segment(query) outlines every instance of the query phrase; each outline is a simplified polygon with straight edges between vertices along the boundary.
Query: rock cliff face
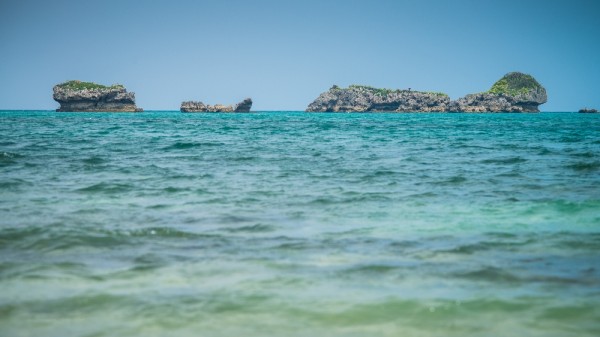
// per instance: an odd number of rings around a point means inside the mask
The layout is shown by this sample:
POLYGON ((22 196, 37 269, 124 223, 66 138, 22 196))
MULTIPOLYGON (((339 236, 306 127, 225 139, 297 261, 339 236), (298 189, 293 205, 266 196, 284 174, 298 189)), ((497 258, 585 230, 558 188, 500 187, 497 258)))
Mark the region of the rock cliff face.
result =
POLYGON ((538 105, 540 104, 527 99, 523 100, 506 94, 496 94, 487 92, 485 93, 471 94, 452 102, 448 107, 448 111, 453 112, 539 112, 538 105))
POLYGON ((309 105, 306 111, 311 112, 375 112, 379 111, 392 112, 538 112, 538 106, 547 101, 546 91, 534 78, 529 75, 514 72, 506 75, 494 84, 488 92, 468 95, 455 101, 450 101, 448 95, 441 93, 400 90, 381 89, 365 86, 353 85, 347 88, 340 88, 335 85, 327 91, 323 93, 309 105))
POLYGON ((204 103, 197 101, 185 101, 181 103, 180 111, 183 112, 208 112, 207 107, 204 103))
POLYGON ((381 89, 365 86, 353 85, 347 88, 340 88, 335 85, 327 91, 323 93, 313 102, 308 107, 305 111, 312 112, 380 112, 387 111, 406 112, 410 111, 423 112, 446 111, 446 108, 450 101, 449 97, 445 94, 404 90, 397 90, 381 89))
POLYGON ((181 103, 180 111, 183 112, 249 112, 251 108, 252 104, 252 98, 247 98, 234 106, 228 105, 217 104, 213 106, 211 105, 206 105, 202 102, 198 101, 186 101, 181 103))
POLYGON ((105 86, 89 82, 73 81, 69 81, 53 87, 53 99, 60 104, 60 108, 55 111, 62 112, 137 112, 144 111, 135 105, 135 93, 129 92, 121 85, 105 86))
POLYGON ((452 102, 448 107, 449 111, 462 112, 539 112, 538 106, 546 102, 547 98, 546 90, 531 76, 526 74, 513 72, 506 75, 494 84, 490 90, 483 93, 471 94, 452 102))

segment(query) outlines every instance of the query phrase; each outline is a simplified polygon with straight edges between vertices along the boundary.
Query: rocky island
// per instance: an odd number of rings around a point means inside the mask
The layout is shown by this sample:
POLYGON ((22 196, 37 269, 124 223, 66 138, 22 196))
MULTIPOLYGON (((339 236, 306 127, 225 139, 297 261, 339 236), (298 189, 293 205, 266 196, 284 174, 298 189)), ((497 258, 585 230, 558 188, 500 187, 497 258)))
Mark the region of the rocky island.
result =
POLYGON ((598 113, 598 110, 596 109, 587 108, 583 108, 578 111, 580 113, 598 113))
POLYGON ((446 111, 447 106, 450 102, 449 96, 443 93, 413 91, 409 90, 399 90, 383 89, 360 85, 352 85, 347 88, 341 88, 335 85, 327 91, 321 94, 315 101, 310 104, 306 110, 308 112, 384 112, 394 111, 399 112, 420 111, 425 112, 446 111))
POLYGON ((359 85, 352 85, 347 88, 341 88, 335 85, 327 91, 319 95, 319 97, 309 105, 306 111, 311 112, 539 112, 538 106, 547 101, 546 91, 531 75, 511 71, 499 80, 486 92, 468 95, 453 102, 446 93, 400 90, 382 89, 359 85))
POLYGON ((60 104, 60 108, 55 111, 61 112, 140 112, 144 110, 135 106, 135 94, 126 90, 124 86, 118 84, 110 86, 102 85, 90 82, 84 82, 75 80, 59 84, 53 87, 53 99, 60 104))
POLYGON ((246 98, 241 102, 233 106, 231 105, 224 105, 220 104, 210 105, 206 105, 202 102, 198 101, 186 101, 181 103, 180 111, 183 112, 249 112, 251 108, 252 104, 252 98, 246 98))
POLYGON ((467 95, 464 97, 452 102, 449 106, 449 111, 464 112, 539 112, 538 106, 546 102, 547 98, 546 90, 530 75, 517 72, 512 72, 507 74, 495 83, 488 92, 467 95))

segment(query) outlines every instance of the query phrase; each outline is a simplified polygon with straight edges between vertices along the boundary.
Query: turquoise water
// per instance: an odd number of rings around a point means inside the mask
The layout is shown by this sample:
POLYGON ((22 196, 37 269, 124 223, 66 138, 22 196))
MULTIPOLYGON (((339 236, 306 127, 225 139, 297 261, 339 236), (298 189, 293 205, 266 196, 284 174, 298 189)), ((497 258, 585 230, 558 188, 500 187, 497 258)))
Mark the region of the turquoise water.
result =
POLYGON ((0 111, 0 336, 596 336, 600 333, 600 115, 568 113, 515 114, 310 114, 294 112, 239 114, 183 114, 176 112, 150 112, 135 114, 30 112, 0 111))

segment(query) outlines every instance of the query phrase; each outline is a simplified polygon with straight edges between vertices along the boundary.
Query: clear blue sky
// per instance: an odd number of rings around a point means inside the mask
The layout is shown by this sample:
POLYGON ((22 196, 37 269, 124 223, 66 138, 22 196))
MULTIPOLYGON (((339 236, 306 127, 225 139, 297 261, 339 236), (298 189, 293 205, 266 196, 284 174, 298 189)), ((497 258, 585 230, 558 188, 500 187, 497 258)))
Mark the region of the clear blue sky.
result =
POLYGON ((66 80, 77 79, 107 84, 121 83, 136 94, 138 106, 151 110, 177 110, 182 100, 201 100, 207 103, 234 103, 246 97, 254 98, 254 110, 303 110, 320 93, 333 85, 366 84, 371 86, 447 92, 454 99, 469 93, 485 91, 506 72, 520 71, 532 74, 548 90, 549 102, 540 108, 544 111, 572 111, 585 106, 600 108, 600 1, 587 0, 437 0, 353 0, 266 0, 132 1, 122 0, 66 1, 0 0, 0 109, 55 109, 59 105, 51 99, 53 85, 66 80))

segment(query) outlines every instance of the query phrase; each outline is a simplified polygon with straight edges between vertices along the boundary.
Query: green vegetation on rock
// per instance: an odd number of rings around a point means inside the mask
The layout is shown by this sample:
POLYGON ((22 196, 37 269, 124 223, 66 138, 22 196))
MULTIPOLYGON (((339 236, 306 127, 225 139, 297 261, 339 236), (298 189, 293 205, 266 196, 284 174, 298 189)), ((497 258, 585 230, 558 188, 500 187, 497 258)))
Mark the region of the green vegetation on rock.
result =
MULTIPOLYGON (((448 96, 447 94, 440 92, 428 92, 416 91, 397 89, 377 88, 370 86, 362 85, 358 85, 354 84, 349 86, 349 89, 362 90, 371 92, 375 95, 380 96, 385 96, 394 93, 411 92, 425 94, 430 94, 440 96, 448 96)), ((335 89, 339 89, 339 87, 335 86, 335 89)))
POLYGON ((112 89, 123 88, 124 85, 116 84, 109 86, 98 84, 91 82, 84 82, 76 80, 71 80, 73 81, 68 81, 57 85, 58 87, 73 90, 81 90, 104 89, 112 89))
POLYGON ((448 97, 448 94, 441 92, 437 92, 430 91, 426 92, 423 93, 425 93, 434 95, 439 96, 444 96, 448 97))
POLYGON ((541 88, 541 85, 530 75, 517 72, 511 72, 506 75, 495 83, 488 92, 489 93, 510 95, 511 96, 516 96, 522 94, 526 94, 533 90, 541 88))
POLYGON ((385 96, 391 93, 396 92, 400 92, 400 90, 395 90, 384 88, 377 88, 369 86, 361 85, 350 85, 349 88, 351 89, 355 89, 367 91, 371 92, 375 95, 380 96, 385 96))

